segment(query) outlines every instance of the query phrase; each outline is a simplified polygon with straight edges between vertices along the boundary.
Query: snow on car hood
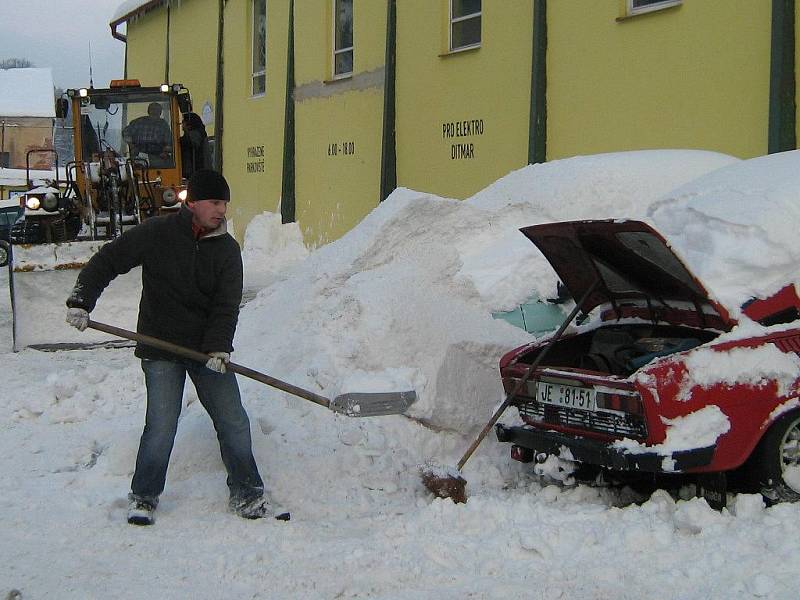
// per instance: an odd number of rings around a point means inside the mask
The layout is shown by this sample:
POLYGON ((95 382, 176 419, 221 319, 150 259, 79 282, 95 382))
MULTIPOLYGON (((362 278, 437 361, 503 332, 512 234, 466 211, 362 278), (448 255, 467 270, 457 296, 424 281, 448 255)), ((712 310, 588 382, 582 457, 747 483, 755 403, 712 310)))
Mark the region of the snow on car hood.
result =
POLYGON ((554 268, 573 297, 586 314, 598 306, 609 304, 620 317, 620 305, 628 303, 644 304, 653 319, 656 312, 686 304, 701 314, 700 323, 709 315, 717 316, 730 328, 734 323, 729 319, 727 311, 711 299, 706 289, 673 252, 664 239, 653 229, 641 221, 608 220, 604 221, 574 221, 530 226, 521 230, 541 251, 554 268))

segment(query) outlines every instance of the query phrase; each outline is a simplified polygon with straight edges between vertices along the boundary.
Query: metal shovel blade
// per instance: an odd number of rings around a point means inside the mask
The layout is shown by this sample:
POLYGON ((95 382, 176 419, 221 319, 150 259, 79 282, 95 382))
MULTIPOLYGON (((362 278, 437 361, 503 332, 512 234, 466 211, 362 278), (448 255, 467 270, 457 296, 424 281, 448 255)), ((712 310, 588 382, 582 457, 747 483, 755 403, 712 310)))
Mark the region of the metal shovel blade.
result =
POLYGON ((335 412, 351 417, 365 417, 402 414, 417 400, 416 392, 412 390, 399 392, 358 392, 346 393, 336 396, 330 403, 329 408, 335 412))

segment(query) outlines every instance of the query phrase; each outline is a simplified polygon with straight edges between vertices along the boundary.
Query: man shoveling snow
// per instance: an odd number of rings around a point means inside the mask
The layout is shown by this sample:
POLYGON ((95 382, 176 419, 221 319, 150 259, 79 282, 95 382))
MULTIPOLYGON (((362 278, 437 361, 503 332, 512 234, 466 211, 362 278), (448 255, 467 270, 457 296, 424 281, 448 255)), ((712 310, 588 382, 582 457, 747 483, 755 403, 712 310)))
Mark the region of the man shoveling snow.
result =
MULTIPOLYGON (((206 364, 185 359, 140 343, 135 351, 144 372, 147 392, 146 422, 140 442, 129 498, 128 523, 152 526, 159 497, 164 489, 167 469, 180 415, 186 373, 195 385, 199 399, 214 422, 230 492, 230 509, 243 518, 256 519, 273 514, 252 451, 250 423, 242 402, 235 374, 227 370, 242 294, 242 262, 238 244, 226 230, 225 214, 230 197, 229 187, 223 175, 204 169, 195 173, 189 181, 187 202, 177 213, 147 220, 101 248, 81 272, 68 301, 67 322, 82 331, 89 325, 89 316, 103 290, 116 277, 141 264, 143 285, 137 329, 141 333, 195 349, 208 355, 206 364)), ((277 517, 288 520, 288 512, 277 517)))

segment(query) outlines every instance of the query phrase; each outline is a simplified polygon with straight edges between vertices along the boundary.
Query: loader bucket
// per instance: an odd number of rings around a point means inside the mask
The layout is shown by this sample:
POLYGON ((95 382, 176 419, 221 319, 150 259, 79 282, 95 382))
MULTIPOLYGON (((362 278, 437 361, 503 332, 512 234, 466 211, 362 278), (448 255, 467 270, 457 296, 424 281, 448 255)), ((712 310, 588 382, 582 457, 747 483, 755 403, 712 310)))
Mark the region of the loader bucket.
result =
MULTIPOLYGON (((65 303, 75 283, 80 270, 106 241, 78 241, 56 244, 16 245, 12 247, 9 282, 10 286, 13 322, 13 350, 18 351, 28 348, 52 350, 128 345, 105 333, 90 330, 79 332, 65 322, 66 307, 65 303)), ((135 330, 141 286, 141 268, 136 268, 127 274, 117 277, 104 292, 92 314, 93 318, 108 320, 135 330)))

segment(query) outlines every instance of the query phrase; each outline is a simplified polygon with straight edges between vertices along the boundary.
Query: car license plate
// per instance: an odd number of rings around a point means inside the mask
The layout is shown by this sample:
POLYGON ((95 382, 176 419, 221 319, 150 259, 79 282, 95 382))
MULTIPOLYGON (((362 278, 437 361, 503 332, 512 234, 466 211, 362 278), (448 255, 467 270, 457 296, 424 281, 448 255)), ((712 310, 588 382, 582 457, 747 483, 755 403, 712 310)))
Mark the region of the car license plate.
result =
POLYGON ((536 400, 542 403, 585 410, 596 411, 596 403, 595 390, 592 388, 587 388, 563 384, 540 381, 537 386, 536 400))

